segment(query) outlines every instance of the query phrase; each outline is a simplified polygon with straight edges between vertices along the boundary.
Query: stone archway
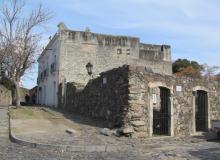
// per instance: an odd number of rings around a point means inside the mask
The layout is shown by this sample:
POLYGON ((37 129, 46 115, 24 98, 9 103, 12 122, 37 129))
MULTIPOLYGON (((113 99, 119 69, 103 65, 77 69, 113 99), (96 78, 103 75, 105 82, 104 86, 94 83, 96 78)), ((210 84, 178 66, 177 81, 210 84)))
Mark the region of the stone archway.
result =
POLYGON ((158 106, 153 107, 153 134, 156 135, 162 135, 166 136, 169 135, 170 131, 170 97, 170 90, 164 87, 159 87, 159 101, 160 101, 158 106))
POLYGON ((196 131, 199 132, 203 132, 207 131, 208 127, 207 123, 208 121, 208 99, 207 92, 202 90, 198 90, 196 94, 196 99, 194 100, 196 100, 195 104, 196 102, 195 108, 196 106, 195 111, 196 111, 195 116, 196 131))
POLYGON ((155 134, 167 136, 173 136, 174 134, 173 115, 173 97, 172 99, 173 90, 172 86, 168 86, 162 82, 152 82, 148 84, 150 89, 150 110, 149 114, 150 120, 150 136, 152 136, 155 134))
POLYGON ((203 132, 207 131, 210 127, 211 125, 209 111, 209 90, 206 88, 202 86, 197 86, 193 88, 193 115, 192 120, 193 124, 192 129, 193 129, 193 133, 202 132, 203 132))

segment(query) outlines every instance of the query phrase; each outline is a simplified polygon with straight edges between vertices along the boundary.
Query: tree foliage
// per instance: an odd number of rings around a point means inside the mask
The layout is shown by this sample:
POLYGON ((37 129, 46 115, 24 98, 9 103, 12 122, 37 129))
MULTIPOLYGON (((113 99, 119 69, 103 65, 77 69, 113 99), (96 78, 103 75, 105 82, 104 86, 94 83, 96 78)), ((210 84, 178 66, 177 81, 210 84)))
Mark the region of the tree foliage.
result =
POLYGON ((173 72, 175 74, 179 76, 189 76, 196 77, 201 76, 202 70, 203 70, 203 66, 199 64, 199 63, 195 61, 191 61, 186 59, 179 59, 175 61, 172 66, 173 72))
POLYGON ((4 85, 7 89, 11 90, 14 89, 14 84, 9 78, 5 77, 1 77, 0 82, 0 84, 4 85))
POLYGON ((215 78, 219 81, 220 81, 220 73, 216 74, 215 78))

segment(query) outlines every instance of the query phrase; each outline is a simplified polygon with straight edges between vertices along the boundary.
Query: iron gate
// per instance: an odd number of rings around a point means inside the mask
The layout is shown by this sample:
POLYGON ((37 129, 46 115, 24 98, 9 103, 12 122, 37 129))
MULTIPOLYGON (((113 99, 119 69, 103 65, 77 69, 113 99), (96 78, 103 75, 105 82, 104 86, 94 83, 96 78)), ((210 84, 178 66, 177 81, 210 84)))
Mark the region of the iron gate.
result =
POLYGON ((207 129, 207 115, 208 103, 208 99, 207 92, 203 91, 199 91, 201 90, 197 91, 196 102, 196 131, 206 131, 207 129))
POLYGON ((169 89, 161 87, 160 88, 160 105, 159 109, 155 109, 154 107, 153 114, 153 134, 160 135, 169 135, 169 131, 170 115, 169 113, 170 93, 169 89))

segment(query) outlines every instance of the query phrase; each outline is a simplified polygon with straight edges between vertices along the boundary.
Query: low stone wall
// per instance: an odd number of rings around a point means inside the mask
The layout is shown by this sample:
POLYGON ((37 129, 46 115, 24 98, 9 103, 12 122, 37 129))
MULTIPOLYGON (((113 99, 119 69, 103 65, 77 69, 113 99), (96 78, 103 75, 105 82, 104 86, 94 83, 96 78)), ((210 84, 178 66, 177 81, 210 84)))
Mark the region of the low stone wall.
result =
POLYGON ((124 133, 131 133, 133 137, 151 137, 153 132, 153 108, 160 106, 160 97, 159 88, 162 87, 169 89, 170 93, 169 98, 170 121, 171 121, 169 128, 169 134, 173 136, 189 135, 195 133, 195 97, 194 92, 198 90, 203 90, 207 91, 209 104, 208 114, 209 128, 211 120, 220 119, 220 83, 217 81, 200 78, 201 79, 195 79, 184 77, 167 76, 153 73, 149 70, 143 67, 137 67, 125 66, 102 73, 99 78, 91 79, 86 86, 74 83, 67 83, 65 92, 65 85, 60 85, 59 104, 68 110, 88 116, 103 119, 109 122, 109 127, 122 127, 124 133), (157 97, 157 101, 154 103, 153 95, 157 97))
POLYGON ((203 78, 195 79, 184 77, 186 78, 180 78, 176 77, 174 86, 174 90, 176 86, 181 86, 182 88, 182 92, 179 92, 175 91, 173 96, 174 102, 173 100, 174 114, 174 131, 175 135, 189 135, 193 133, 195 133, 195 109, 195 91, 202 90, 206 91, 208 94, 208 126, 210 129, 211 125, 211 120, 214 120, 219 119, 220 121, 220 82, 210 79, 203 78))
POLYGON ((7 106, 11 104, 11 90, 10 92, 7 88, 0 84, 0 106, 7 106))
MULTIPOLYGON (((210 126, 211 120, 220 120, 220 82, 212 79, 200 78, 178 77, 172 76, 168 76, 152 73, 147 72, 143 69, 139 69, 130 67, 130 71, 129 72, 131 76, 129 78, 129 84, 132 84, 133 87, 129 88, 133 94, 129 95, 138 99, 132 103, 129 107, 131 108, 136 106, 142 104, 142 108, 141 112, 146 112, 146 114, 142 114, 136 121, 145 121, 145 127, 149 129, 145 129, 143 133, 140 132, 136 133, 139 137, 152 136, 152 121, 153 117, 152 113, 153 105, 152 95, 156 93, 157 97, 160 95, 156 92, 159 87, 164 87, 169 89, 171 93, 170 97, 171 105, 170 103, 171 111, 171 132, 170 134, 174 136, 189 135, 195 133, 195 97, 194 92, 198 90, 202 90, 207 91, 208 95, 208 127, 212 127, 210 126), (178 91, 177 87, 181 87, 181 91, 178 91), (135 87, 135 91, 131 89, 135 87)), ((137 128, 136 131, 140 131, 137 128)), ((158 102, 159 104, 159 97, 158 102)))
POLYGON ((126 122, 124 122, 124 118, 127 113, 128 103, 128 67, 121 67, 123 68, 114 69, 105 73, 101 74, 101 76, 95 79, 91 79, 86 86, 80 84, 72 83, 67 83, 66 90, 66 96, 63 94, 62 96, 62 83, 60 86, 59 102, 59 106, 63 106, 65 109, 88 116, 105 120, 109 121, 109 127, 119 127, 123 126, 126 122))

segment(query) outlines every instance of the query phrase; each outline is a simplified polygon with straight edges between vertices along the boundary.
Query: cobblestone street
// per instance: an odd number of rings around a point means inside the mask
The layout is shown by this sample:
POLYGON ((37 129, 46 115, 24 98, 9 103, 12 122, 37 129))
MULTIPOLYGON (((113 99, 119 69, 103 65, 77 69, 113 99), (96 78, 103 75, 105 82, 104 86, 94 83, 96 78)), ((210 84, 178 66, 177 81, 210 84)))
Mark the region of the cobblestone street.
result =
POLYGON ((142 160, 175 160, 184 160, 188 159, 205 160, 209 159, 214 160, 220 159, 220 142, 208 142, 203 139, 198 138, 180 139, 166 138, 168 139, 156 139, 144 141, 138 145, 133 146, 132 150, 113 152, 66 152, 62 150, 52 149, 45 149, 33 148, 20 145, 10 142, 8 138, 8 127, 7 112, 7 108, 1 108, 0 111, 0 159, 3 160, 65 160, 65 159, 69 160, 74 159, 78 160, 82 159, 89 160, 111 160, 122 159, 131 160, 135 159, 142 160))

